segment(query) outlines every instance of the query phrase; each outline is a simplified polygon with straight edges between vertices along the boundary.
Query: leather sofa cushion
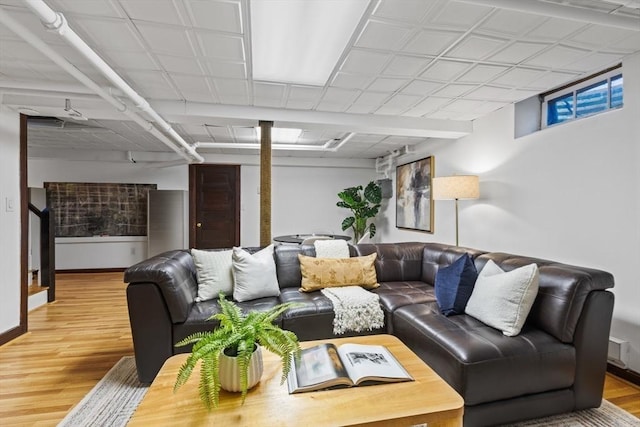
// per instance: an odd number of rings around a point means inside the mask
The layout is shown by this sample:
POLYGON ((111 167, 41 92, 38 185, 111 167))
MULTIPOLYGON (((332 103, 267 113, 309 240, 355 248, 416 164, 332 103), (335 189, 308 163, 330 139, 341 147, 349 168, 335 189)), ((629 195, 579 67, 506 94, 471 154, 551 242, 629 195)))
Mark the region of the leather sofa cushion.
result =
POLYGON ((381 305, 386 313, 391 313, 400 307, 411 304, 429 302, 435 301, 435 295, 433 286, 420 281, 398 281, 394 282, 384 282, 380 283, 380 287, 371 291, 379 295, 381 305))
POLYGON ((475 258, 476 267, 479 272, 490 258, 500 267, 507 272, 535 262, 539 269, 539 290, 535 301, 528 316, 527 323, 539 328, 566 343, 572 342, 575 330, 586 299, 589 293, 594 290, 605 290, 614 286, 613 276, 607 272, 587 268, 568 265, 546 260, 503 253, 488 253, 475 258))
MULTIPOLYGON (((282 318, 282 327, 287 330, 293 331, 301 341, 321 339, 334 338, 333 329, 333 323, 334 317, 333 306, 330 300, 319 291, 306 293, 300 292, 294 288, 285 288, 281 290, 280 299, 283 303, 290 302, 300 304, 286 311, 282 318)), ((371 331, 367 331, 358 333, 348 333, 340 336, 345 337, 357 335, 364 335, 386 333, 384 328, 371 331)))
MULTIPOLYGON (((196 332, 212 330, 220 324, 216 319, 206 320, 216 314, 221 312, 217 299, 200 302, 194 304, 189 314, 187 319, 184 323, 174 324, 173 329, 173 344, 196 332)), ((278 297, 266 297, 244 302, 234 302, 244 313, 252 311, 266 311, 274 307, 280 303, 278 297)), ((280 327, 282 324, 282 319, 278 319, 275 323, 280 327)))
MULTIPOLYGON (((422 261, 422 272, 419 280, 421 280, 431 285, 435 285, 436 275, 440 268, 449 266, 466 253, 474 260, 479 256, 485 252, 469 248, 452 246, 438 243, 428 243, 424 245, 422 261)), ((479 267, 477 270, 480 271, 479 267)))
POLYGON ((500 332, 467 315, 446 317, 439 313, 436 303, 403 306, 393 313, 393 332, 457 391, 462 395, 467 406, 570 387, 573 383, 576 366, 575 348, 538 329, 525 327, 517 337, 506 337, 500 332))
POLYGON ((359 244, 355 248, 359 256, 365 256, 373 253, 377 253, 377 258, 375 262, 376 271, 378 282, 405 281, 416 281, 420 280, 422 265, 422 253, 425 243, 397 243, 395 244, 359 244))

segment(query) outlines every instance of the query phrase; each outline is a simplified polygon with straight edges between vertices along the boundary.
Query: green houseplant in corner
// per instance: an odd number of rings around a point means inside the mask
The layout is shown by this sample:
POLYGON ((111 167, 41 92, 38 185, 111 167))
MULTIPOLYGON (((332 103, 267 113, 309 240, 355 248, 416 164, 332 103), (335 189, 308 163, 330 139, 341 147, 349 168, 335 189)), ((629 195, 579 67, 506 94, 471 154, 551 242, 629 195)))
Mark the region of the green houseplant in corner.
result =
POLYGON ((378 213, 381 205, 382 195, 380 186, 372 181, 365 187, 359 186, 346 188, 337 195, 342 200, 337 202, 337 206, 351 210, 352 215, 344 219, 342 223, 342 231, 352 228, 354 235, 354 243, 358 243, 360 239, 369 233, 369 237, 374 237, 376 231, 376 227, 374 223, 368 223, 368 220, 375 217, 378 213))
POLYGON ((200 398, 209 410, 218 406, 220 389, 242 392, 243 404, 248 390, 258 382, 262 373, 262 359, 260 346, 279 356, 282 362, 283 374, 280 382, 284 382, 292 366, 292 356, 298 357, 300 350, 298 339, 293 332, 282 329, 272 322, 294 304, 290 303, 278 305, 265 312, 251 311, 246 314, 235 304, 220 295, 219 300, 221 311, 209 318, 219 320, 220 325, 212 331, 195 333, 177 343, 176 346, 183 346, 193 344, 192 352, 180 369, 174 387, 175 393, 189 378, 198 361, 201 361, 199 390, 200 398), (224 370, 232 363, 237 363, 238 375, 231 374, 227 375, 224 370), (225 377, 239 377, 239 384, 225 384, 225 377), (252 363, 259 363, 259 367, 252 367, 252 363))

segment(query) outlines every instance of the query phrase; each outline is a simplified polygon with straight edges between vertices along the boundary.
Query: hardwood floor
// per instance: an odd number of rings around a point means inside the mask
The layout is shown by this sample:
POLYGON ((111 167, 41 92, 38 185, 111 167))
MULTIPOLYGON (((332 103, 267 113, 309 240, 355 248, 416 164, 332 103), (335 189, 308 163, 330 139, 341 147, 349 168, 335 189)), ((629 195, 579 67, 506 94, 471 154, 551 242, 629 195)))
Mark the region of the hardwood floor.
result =
MULTIPOLYGON (((122 281, 122 273, 76 273, 56 275, 57 301, 29 312, 29 333, 0 347, 0 426, 55 426, 75 404, 79 402, 84 396, 122 356, 133 354, 125 295, 126 285, 122 281)), ((605 383, 604 398, 640 418, 640 388, 608 374, 605 383)))

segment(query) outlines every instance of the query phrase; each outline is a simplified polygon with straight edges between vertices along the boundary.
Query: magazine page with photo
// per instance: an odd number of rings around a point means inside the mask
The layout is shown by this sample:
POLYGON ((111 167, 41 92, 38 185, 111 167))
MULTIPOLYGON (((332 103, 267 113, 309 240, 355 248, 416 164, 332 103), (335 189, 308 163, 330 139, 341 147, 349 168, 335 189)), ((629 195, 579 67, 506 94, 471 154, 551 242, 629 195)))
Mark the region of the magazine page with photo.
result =
POLYGON ((287 377, 289 393, 295 393, 340 387, 350 387, 360 385, 367 385, 385 382, 391 382, 412 381, 413 379, 391 353, 383 346, 376 346, 353 344, 344 344, 338 347, 333 344, 327 343, 302 350, 299 359, 293 359, 293 368, 287 377))
POLYGON ((365 381, 386 382, 405 379, 410 381, 411 377, 391 353, 383 346, 373 346, 354 344, 344 344, 338 348, 338 353, 349 376, 355 384, 360 384, 365 381))

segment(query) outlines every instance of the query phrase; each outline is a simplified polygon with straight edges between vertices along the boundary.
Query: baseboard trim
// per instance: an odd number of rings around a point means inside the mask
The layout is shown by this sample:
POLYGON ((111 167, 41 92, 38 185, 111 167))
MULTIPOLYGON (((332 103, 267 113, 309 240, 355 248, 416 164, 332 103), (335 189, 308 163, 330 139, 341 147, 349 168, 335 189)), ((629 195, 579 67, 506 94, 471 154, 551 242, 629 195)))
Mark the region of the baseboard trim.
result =
POLYGON ((26 333, 27 332, 26 328, 22 325, 20 325, 12 329, 8 330, 0 335, 0 346, 5 344, 22 335, 26 333))
POLYGON ((612 374, 616 376, 632 383, 640 386, 640 374, 632 370, 621 368, 610 363, 607 363, 607 371, 612 374))
POLYGON ((106 273, 119 272, 123 272, 128 268, 123 267, 121 268, 102 268, 80 269, 61 269, 63 270, 57 269, 55 274, 82 273, 106 273))

